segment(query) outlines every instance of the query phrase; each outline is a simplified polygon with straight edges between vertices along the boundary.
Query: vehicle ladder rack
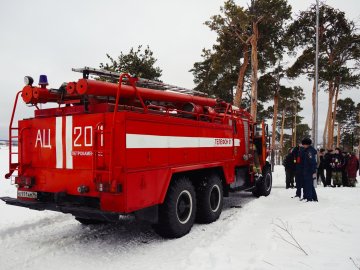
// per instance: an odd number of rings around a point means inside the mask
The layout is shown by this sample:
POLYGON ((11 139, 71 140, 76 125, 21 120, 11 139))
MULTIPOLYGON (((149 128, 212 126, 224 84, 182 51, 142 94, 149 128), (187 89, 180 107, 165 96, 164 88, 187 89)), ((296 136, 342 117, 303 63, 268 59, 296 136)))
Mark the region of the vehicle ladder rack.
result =
MULTIPOLYGON (((155 89, 155 90, 170 91, 190 95, 207 97, 208 95, 206 93, 177 86, 168 84, 158 81, 141 78, 137 78, 137 86, 140 87, 155 89)), ((90 75, 100 76, 106 79, 112 80, 117 83, 119 78, 122 73, 100 69, 93 68, 87 67, 82 68, 73 68, 72 71, 81 73, 83 74, 83 78, 88 79, 90 75)), ((125 76, 122 82, 127 83, 127 79, 125 76)))

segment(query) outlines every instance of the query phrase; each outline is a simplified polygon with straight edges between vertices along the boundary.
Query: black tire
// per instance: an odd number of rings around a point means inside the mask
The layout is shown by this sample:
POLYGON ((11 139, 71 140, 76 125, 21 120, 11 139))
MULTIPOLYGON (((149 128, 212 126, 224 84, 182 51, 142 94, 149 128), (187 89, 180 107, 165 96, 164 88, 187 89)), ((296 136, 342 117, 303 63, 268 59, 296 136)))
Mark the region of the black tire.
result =
POLYGON ((223 187, 222 182, 220 178, 217 174, 212 174, 207 181, 202 182, 197 189, 197 213, 196 220, 198 223, 202 223, 207 224, 216 221, 219 217, 222 211, 223 205, 223 187))
POLYGON ((102 220, 88 219, 77 217, 74 218, 79 222, 84 225, 96 225, 107 224, 108 222, 102 220))
POLYGON ((253 195, 257 197, 263 196, 267 196, 271 193, 272 185, 272 179, 271 166, 269 165, 264 166, 264 167, 261 179, 257 182, 255 189, 253 192, 253 195))
POLYGON ((174 180, 170 185, 164 203, 159 206, 159 222, 153 226, 156 233, 165 238, 178 238, 187 234, 191 229, 194 223, 196 214, 196 199, 194 187, 188 178, 182 177, 174 180))

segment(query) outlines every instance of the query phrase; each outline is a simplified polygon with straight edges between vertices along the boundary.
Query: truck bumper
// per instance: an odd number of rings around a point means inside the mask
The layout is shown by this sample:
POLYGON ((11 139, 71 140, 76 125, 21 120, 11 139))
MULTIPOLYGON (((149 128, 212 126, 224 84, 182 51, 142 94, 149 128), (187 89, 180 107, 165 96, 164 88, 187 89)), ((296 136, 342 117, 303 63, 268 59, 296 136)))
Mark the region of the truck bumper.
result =
POLYGON ((48 210, 71 214, 77 217, 87 219, 93 219, 114 222, 119 221, 120 213, 105 212, 95 208, 80 206, 63 205, 54 203, 35 201, 28 201, 20 200, 15 198, 7 197, 0 197, 0 200, 4 201, 6 204, 11 205, 29 208, 30 209, 42 211, 44 210, 48 210))

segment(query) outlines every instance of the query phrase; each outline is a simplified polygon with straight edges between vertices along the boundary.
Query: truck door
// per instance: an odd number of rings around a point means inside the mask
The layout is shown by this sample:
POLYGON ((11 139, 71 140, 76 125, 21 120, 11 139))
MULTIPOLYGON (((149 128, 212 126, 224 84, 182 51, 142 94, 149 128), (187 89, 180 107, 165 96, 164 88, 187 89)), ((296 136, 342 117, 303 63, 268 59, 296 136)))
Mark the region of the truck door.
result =
POLYGON ((261 123, 258 123, 254 124, 254 142, 255 148, 257 152, 256 154, 258 155, 261 169, 262 169, 266 162, 267 157, 268 153, 268 145, 267 140, 268 134, 267 136, 268 131, 268 127, 263 120, 261 123))

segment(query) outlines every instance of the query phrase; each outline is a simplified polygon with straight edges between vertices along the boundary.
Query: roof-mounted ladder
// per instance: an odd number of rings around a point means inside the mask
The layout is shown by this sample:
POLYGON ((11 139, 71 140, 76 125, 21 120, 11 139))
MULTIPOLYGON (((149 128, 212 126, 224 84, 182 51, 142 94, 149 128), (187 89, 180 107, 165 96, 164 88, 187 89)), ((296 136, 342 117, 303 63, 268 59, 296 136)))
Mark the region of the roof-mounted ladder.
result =
MULTIPOLYGON (((158 81, 141 78, 137 78, 136 86, 140 87, 149 88, 157 90, 168 91, 197 96, 201 96, 205 97, 209 95, 206 93, 177 86, 164 83, 158 81)), ((122 73, 100 69, 93 68, 87 67, 82 68, 73 68, 72 71, 79 72, 83 74, 83 78, 89 78, 89 74, 90 75, 100 76, 106 79, 108 79, 117 83, 119 78, 122 73)), ((124 76, 123 82, 128 84, 128 79, 124 76)))

